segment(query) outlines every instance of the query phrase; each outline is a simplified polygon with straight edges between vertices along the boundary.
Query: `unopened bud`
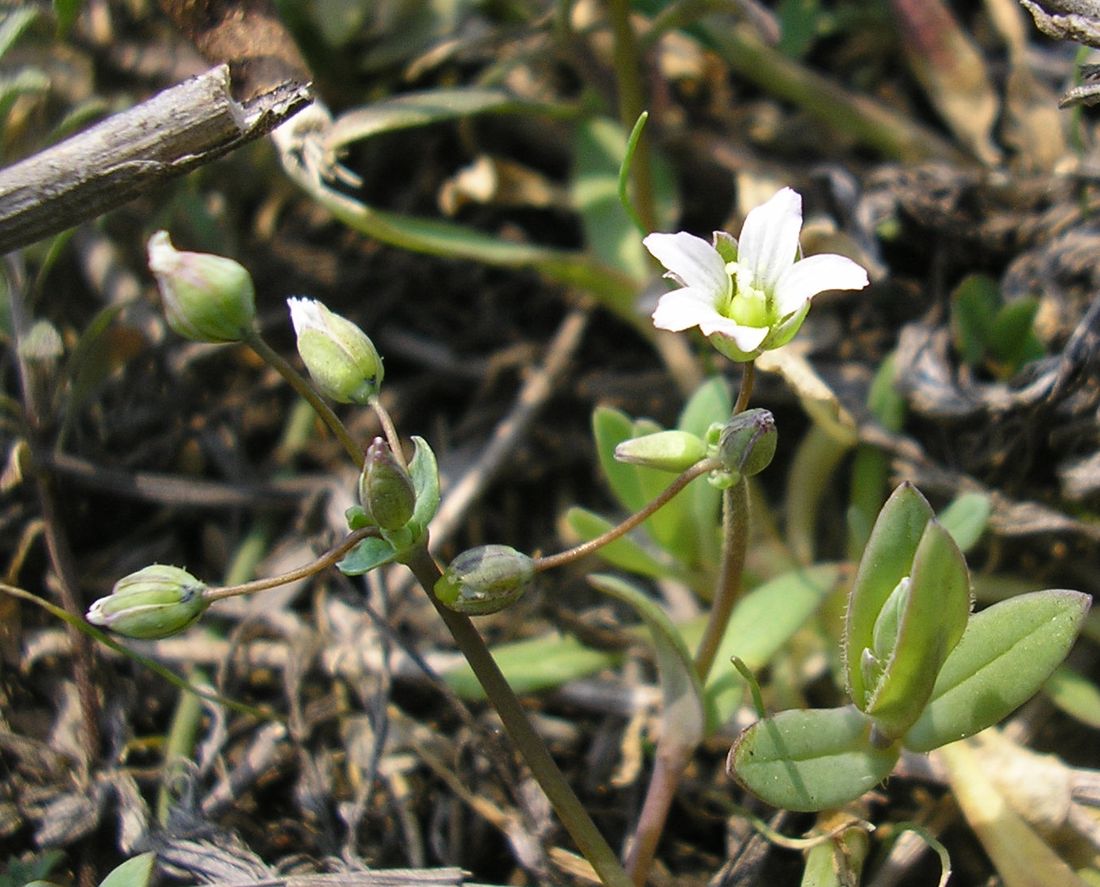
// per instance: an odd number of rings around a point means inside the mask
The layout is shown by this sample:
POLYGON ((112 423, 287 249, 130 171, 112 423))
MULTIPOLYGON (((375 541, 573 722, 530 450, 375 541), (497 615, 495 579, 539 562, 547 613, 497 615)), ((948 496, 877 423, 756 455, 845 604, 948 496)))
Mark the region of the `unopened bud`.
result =
POLYGON ((777 446, 777 433, 773 414, 766 409, 754 408, 736 414, 720 429, 716 455, 728 472, 736 472, 745 477, 750 477, 759 473, 771 463, 777 446))
POLYGON ((364 404, 379 390, 383 377, 382 361, 372 342, 360 328, 350 321, 332 312, 319 301, 305 298, 292 298, 288 300, 292 321, 297 337, 297 349, 312 379, 323 394, 336 402, 364 404))
POLYGON ((621 442, 614 450, 615 459, 621 462, 636 464, 676 473, 684 471, 706 456, 707 450, 703 439, 689 432, 675 429, 657 432, 621 442))
POLYGON ((173 566, 153 564, 118 580, 109 596, 96 600, 85 615, 88 621, 129 637, 141 639, 164 638, 184 630, 199 618, 208 605, 202 595, 205 585, 185 570, 173 566))
POLYGON ((408 471, 398 463, 390 447, 383 438, 377 436, 368 448, 359 482, 359 496, 364 509, 374 524, 385 530, 396 530, 406 525, 413 515, 416 503, 415 489, 408 471))
POLYGON ((148 241, 148 264, 157 280, 168 324, 177 334, 196 341, 220 343, 239 341, 247 336, 254 323, 255 312, 253 283, 248 271, 238 263, 228 258, 209 254, 179 251, 174 248, 166 231, 158 231, 148 241))
POLYGON ((485 615, 498 612, 518 600, 533 580, 535 573, 534 562, 530 557, 508 546, 491 544, 465 551, 453 560, 434 587, 435 596, 448 608, 469 615, 485 615))

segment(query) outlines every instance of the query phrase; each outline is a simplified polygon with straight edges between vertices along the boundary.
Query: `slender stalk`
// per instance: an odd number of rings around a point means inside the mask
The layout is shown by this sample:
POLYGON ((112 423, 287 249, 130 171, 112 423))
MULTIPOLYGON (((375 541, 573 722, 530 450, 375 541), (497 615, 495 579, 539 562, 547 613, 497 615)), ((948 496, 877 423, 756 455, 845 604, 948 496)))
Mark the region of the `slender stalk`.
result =
POLYGON ((626 861, 626 869, 637 887, 645 884, 655 856, 657 847, 664 830, 672 800, 694 748, 678 747, 656 757, 646 796, 626 861))
POLYGON ((333 565, 365 538, 379 536, 377 527, 368 527, 350 533, 342 542, 311 563, 282 574, 235 585, 212 588, 208 588, 203 591, 203 599, 210 603, 230 597, 249 594, 280 586, 312 576, 333 565))
POLYGON ((378 419, 390 448, 401 467, 407 469, 407 465, 396 428, 391 417, 376 394, 375 395, 369 398, 368 403, 378 419))
POLYGON ((336 437, 357 466, 362 468, 364 461, 364 450, 357 444, 341 421, 321 396, 305 378, 284 358, 265 341, 258 332, 252 331, 244 341, 267 363, 275 369, 294 389, 297 393, 310 403, 319 416, 336 437))
POLYGON ((643 508, 616 526, 595 538, 572 548, 554 555, 534 559, 536 571, 543 571, 564 565, 596 551, 619 538, 639 525, 686 487, 694 479, 721 466, 716 460, 704 459, 684 471, 663 491, 643 508))
MULTIPOLYGON (((701 681, 705 684, 726 631, 733 607, 739 596, 746 550, 749 512, 747 481, 743 478, 723 493, 723 556, 716 592, 695 658, 695 665, 701 681)), ((627 869, 637 887, 645 884, 660 840, 675 793, 694 748, 677 746, 664 750, 657 756, 627 862, 627 869)))
POLYGON ((743 364, 743 370, 740 389, 733 413, 737 414, 747 409, 753 391, 755 374, 755 361, 748 361, 743 364))
MULTIPOLYGON (((62 522, 63 509, 59 507, 54 477, 45 468, 49 446, 45 438, 48 425, 52 418, 45 403, 43 379, 27 356, 22 345, 31 321, 25 310, 25 275, 20 254, 7 256, 6 267, 14 346, 11 351, 15 359, 22 400, 22 414, 27 444, 31 454, 33 485, 38 500, 49 562, 57 579, 57 592, 63 609, 79 620, 83 612, 79 599, 80 573, 62 522)), ((79 762, 83 776, 87 774, 97 762, 101 744, 99 699, 94 683, 94 649, 90 639, 70 625, 67 634, 73 655, 73 674, 81 715, 80 727, 84 756, 79 762)), ((81 878, 88 880, 86 853, 80 864, 81 878)))
POLYGON ((747 481, 743 478, 723 493, 723 555, 715 597, 712 603, 706 627, 695 656, 695 665, 701 680, 705 683, 726 630, 733 607, 740 595, 742 575, 745 561, 749 523, 749 498, 747 481))
POLYGON ((542 740, 531 724, 522 706, 469 617, 447 609, 435 596, 433 589, 441 573, 424 544, 412 551, 405 561, 429 597, 482 686, 488 698, 500 716, 506 730, 549 800, 556 813, 582 853, 606 887, 633 887, 633 883, 621 866, 616 855, 601 834, 554 761, 542 740))

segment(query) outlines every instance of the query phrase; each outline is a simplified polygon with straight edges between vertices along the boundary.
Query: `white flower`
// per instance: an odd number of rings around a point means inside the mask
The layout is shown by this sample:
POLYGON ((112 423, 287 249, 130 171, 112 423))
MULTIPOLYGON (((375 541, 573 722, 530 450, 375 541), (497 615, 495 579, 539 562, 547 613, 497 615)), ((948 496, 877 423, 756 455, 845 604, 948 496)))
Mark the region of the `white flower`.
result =
POLYGON ((683 286, 662 296, 653 315, 655 327, 681 332, 697 326, 716 349, 733 361, 750 361, 763 352, 786 344, 799 329, 809 309, 811 298, 822 291, 860 289, 868 285, 867 271, 849 258, 828 253, 797 260, 802 219, 801 195, 785 187, 764 204, 753 209, 746 218, 739 242, 726 233, 715 232, 713 245, 686 232, 649 234, 642 242, 669 272, 665 275, 683 286))

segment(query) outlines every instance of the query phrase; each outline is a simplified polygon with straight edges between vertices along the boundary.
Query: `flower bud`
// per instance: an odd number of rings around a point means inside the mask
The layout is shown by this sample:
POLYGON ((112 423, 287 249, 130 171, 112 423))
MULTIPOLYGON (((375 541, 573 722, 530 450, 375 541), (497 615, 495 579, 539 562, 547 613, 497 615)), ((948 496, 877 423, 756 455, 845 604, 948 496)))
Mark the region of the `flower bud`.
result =
POLYGON ((720 430, 716 455, 726 470, 747 477, 755 476, 770 464, 774 456, 777 443, 777 433, 773 414, 766 409, 754 408, 734 415, 720 430))
POLYGON ((684 471, 706 456, 706 446, 701 438, 689 432, 672 429, 653 433, 621 442, 615 449, 614 456, 617 461, 641 465, 675 473, 684 471))
POLYGON ((372 342, 358 326, 328 309, 319 301, 303 298, 290 298, 288 302, 297 339, 298 351, 312 379, 323 394, 336 402, 364 404, 379 390, 383 377, 382 361, 372 342))
POLYGON ((251 277, 245 268, 231 259, 210 254, 176 251, 166 231, 158 231, 148 241, 148 264, 157 280, 168 324, 177 334, 196 341, 220 343, 238 341, 245 337, 252 328, 255 316, 254 289, 251 277))
POLYGON ((109 596, 96 600, 86 613, 88 621, 128 637, 143 639, 164 638, 184 630, 196 621, 208 605, 202 595, 205 585, 185 570, 173 566, 153 564, 118 580, 109 596))
POLYGON ((406 525, 413 515, 416 503, 416 495, 413 482, 407 470, 397 462, 387 442, 382 437, 376 437, 367 450, 364 467, 359 480, 359 494, 362 505, 374 524, 385 530, 396 530, 406 525))
POLYGON ((534 562, 530 557, 508 546, 492 544, 468 550, 456 557, 435 585, 434 594, 449 609, 469 615, 485 615, 498 612, 518 600, 533 580, 535 572, 534 562))

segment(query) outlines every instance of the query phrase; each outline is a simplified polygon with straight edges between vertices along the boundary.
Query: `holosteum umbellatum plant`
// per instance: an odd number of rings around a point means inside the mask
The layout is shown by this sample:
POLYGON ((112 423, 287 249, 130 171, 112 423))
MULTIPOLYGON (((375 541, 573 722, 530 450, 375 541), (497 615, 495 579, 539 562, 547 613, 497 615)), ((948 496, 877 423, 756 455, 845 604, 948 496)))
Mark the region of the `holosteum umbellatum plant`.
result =
MULTIPOLYGON (((358 576, 392 562, 407 565, 436 608, 564 825, 604 885, 644 884, 677 784, 707 727, 703 690, 741 588, 749 520, 746 478, 766 469, 776 449, 776 428, 770 411, 750 407, 754 358, 791 340, 807 314, 813 295, 828 289, 861 290, 869 281, 862 267, 836 254, 800 258, 801 197, 786 187, 748 215, 739 239, 719 232, 710 243, 687 233, 648 235, 643 243, 679 286, 662 297, 653 316, 656 327, 679 332, 697 327, 719 353, 743 366, 742 386, 731 415, 717 415, 704 433, 634 424, 638 436, 618 442, 614 455, 626 472, 622 485, 636 501, 632 516, 562 553, 534 558, 500 543, 464 551, 442 571, 429 551, 429 524, 441 501, 435 457, 427 442, 415 436, 410 460, 378 396, 383 363, 371 340, 356 325, 309 298, 288 300, 306 380, 261 338, 255 326, 253 283, 244 268, 227 258, 176 251, 163 231, 150 239, 149 258, 172 329, 199 342, 246 342, 308 400, 359 468, 358 505, 348 510, 346 539, 315 561, 289 573, 232 587, 210 587, 177 566, 152 565, 126 577, 88 610, 89 621, 135 638, 159 638, 186 630, 218 599, 268 589, 333 567, 358 576), (596 551, 629 544, 628 533, 653 518, 696 480, 702 478, 720 493, 721 513, 717 562, 697 574, 713 576, 708 622, 692 654, 659 607, 632 585, 610 576, 593 577, 593 586, 635 608, 653 634, 665 692, 664 727, 647 796, 625 862, 621 864, 552 759, 469 617, 496 612, 519 599, 539 573, 596 551), (375 412, 385 435, 362 446, 340 421, 326 401, 367 406, 375 412)), ((765 715, 740 735, 729 753, 729 772, 765 802, 792 810, 815 811, 844 805, 888 776, 903 748, 925 752, 993 725, 1032 695, 1069 650, 1088 607, 1088 597, 1072 591, 1050 590, 1013 598, 972 616, 969 577, 963 555, 916 488, 902 484, 882 509, 852 584, 844 641, 844 668, 851 706, 765 715)), ((675 554, 677 539, 662 540, 675 554)))

